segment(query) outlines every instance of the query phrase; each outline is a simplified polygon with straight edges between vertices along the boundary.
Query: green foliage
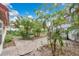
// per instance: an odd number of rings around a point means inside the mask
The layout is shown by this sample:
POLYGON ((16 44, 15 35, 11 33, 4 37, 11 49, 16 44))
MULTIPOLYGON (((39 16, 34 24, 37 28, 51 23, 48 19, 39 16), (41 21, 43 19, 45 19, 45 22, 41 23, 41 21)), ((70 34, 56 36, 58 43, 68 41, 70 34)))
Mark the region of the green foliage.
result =
POLYGON ((36 36, 40 36, 40 34, 42 30, 42 23, 38 21, 33 21, 33 27, 32 31, 33 29, 33 34, 36 36))
POLYGON ((61 26, 62 24, 66 24, 67 23, 67 19, 66 21, 64 17, 65 12, 64 14, 65 11, 61 10, 62 11, 57 11, 53 13, 50 14, 46 13, 46 9, 47 10, 51 12, 52 12, 52 10, 60 5, 61 4, 51 4, 50 7, 49 6, 48 8, 46 3, 44 6, 44 9, 41 13, 39 12, 43 7, 39 10, 36 12, 38 12, 37 16, 41 19, 44 19, 42 20, 43 26, 43 27, 48 29, 48 42, 50 42, 51 48, 51 49, 54 49, 54 51, 52 50, 52 53, 54 53, 56 49, 56 45, 58 45, 55 43, 59 42, 59 45, 62 47, 64 45, 62 36, 61 35, 62 32, 63 34, 64 30, 62 30, 61 26), (47 22, 50 22, 51 25, 48 27, 46 26, 47 22), (58 28, 59 26, 60 28, 61 29, 58 28), (51 46, 53 45, 54 47, 51 46), (53 31, 53 29, 54 29, 54 30, 53 31), (53 43, 54 43, 55 44, 53 44, 53 43))
POLYGON ((30 37, 32 27, 31 23, 33 22, 31 22, 32 20, 28 18, 22 18, 20 19, 19 19, 15 22, 17 23, 16 26, 19 30, 20 35, 24 38, 22 39, 29 39, 30 37))
POLYGON ((62 45, 63 47, 64 42, 63 44, 63 39, 61 35, 60 29, 55 29, 57 30, 52 33, 52 38, 53 42, 56 41, 57 42, 58 41, 61 47, 62 45))
POLYGON ((11 34, 13 36, 20 36, 20 35, 19 31, 8 31, 8 34, 11 34))
POLYGON ((63 40, 64 39, 61 35, 61 33, 65 32, 65 31, 62 27, 61 29, 61 24, 62 25, 67 23, 67 21, 64 17, 62 13, 63 13, 63 11, 59 11, 58 13, 57 11, 57 15, 60 15, 54 20, 52 20, 52 24, 54 25, 50 26, 53 28, 51 29, 55 28, 57 29, 53 30, 51 36, 52 34, 52 38, 53 42, 59 42, 59 45, 62 47, 64 45, 63 40), (60 28, 58 28, 59 26, 60 28))
POLYGON ((11 34, 7 34, 5 38, 5 41, 3 42, 7 43, 11 42, 13 37, 12 36, 11 34))
POLYGON ((40 36, 40 34, 42 31, 42 26, 43 28, 41 21, 36 20, 26 17, 20 17, 16 20, 15 27, 17 27, 19 29, 20 37, 21 35, 23 39, 30 39, 34 36, 40 36))

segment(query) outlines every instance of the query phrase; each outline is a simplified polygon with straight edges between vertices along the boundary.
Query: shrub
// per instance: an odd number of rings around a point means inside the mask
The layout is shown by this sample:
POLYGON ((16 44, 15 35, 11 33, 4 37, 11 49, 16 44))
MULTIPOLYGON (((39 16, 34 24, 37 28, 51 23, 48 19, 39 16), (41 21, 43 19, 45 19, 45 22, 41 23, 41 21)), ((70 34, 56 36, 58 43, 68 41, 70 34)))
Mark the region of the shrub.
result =
POLYGON ((10 34, 14 36, 20 36, 20 35, 19 31, 8 31, 8 34, 10 34))
POLYGON ((13 37, 11 36, 13 35, 7 34, 5 38, 5 43, 7 43, 11 42, 13 37))

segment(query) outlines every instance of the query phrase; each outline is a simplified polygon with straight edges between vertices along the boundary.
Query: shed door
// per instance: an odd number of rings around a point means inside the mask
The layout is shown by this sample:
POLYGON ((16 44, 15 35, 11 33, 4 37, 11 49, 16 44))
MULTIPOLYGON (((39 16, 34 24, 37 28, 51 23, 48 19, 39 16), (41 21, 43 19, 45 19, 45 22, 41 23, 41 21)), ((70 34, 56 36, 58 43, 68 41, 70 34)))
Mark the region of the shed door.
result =
POLYGON ((2 43, 2 39, 3 29, 3 23, 0 19, 0 45, 2 43))

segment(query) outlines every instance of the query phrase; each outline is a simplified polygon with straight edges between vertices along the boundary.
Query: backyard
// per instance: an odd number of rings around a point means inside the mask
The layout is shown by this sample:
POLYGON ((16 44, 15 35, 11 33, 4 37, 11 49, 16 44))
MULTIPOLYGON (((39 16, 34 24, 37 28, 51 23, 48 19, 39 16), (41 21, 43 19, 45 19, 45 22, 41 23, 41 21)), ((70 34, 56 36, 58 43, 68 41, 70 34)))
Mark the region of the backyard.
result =
POLYGON ((36 16, 34 17, 36 18, 28 17, 28 13, 27 15, 19 16, 21 15, 15 15, 17 18, 16 17, 15 21, 11 20, 9 21, 9 25, 5 39, 3 47, 3 52, 2 50, 1 56, 79 56, 79 4, 73 4, 75 3, 69 4, 63 4, 59 3, 61 4, 54 3, 50 4, 49 3, 47 4, 40 4, 40 6, 36 9, 33 10, 36 16))

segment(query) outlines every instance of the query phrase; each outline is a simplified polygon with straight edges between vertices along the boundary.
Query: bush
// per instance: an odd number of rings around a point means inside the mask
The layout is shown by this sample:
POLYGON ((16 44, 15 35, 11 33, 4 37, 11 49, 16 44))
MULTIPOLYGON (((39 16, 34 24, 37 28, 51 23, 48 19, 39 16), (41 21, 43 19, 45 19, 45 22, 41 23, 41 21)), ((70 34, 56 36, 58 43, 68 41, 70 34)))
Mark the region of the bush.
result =
POLYGON ((24 17, 20 17, 16 20, 15 25, 15 27, 19 29, 19 33, 22 38, 25 39, 29 39, 35 37, 40 37, 40 33, 41 33, 43 28, 42 24, 43 23, 37 20, 34 20, 27 17, 26 18, 24 17))
POLYGON ((14 36, 20 36, 20 35, 19 31, 8 31, 8 34, 10 34, 14 36))
POLYGON ((7 34, 5 38, 5 43, 7 43, 11 42, 13 37, 11 36, 13 35, 7 34))

